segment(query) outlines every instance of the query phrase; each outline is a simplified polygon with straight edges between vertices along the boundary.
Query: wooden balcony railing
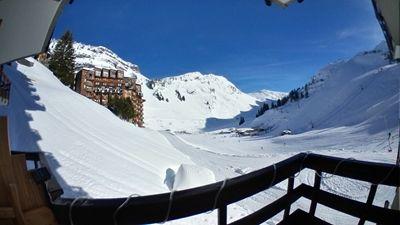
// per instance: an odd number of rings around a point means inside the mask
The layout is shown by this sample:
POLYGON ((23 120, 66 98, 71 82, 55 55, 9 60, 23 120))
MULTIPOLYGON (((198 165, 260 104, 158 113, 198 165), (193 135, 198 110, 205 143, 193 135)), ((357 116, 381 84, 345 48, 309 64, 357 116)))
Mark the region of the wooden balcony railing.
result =
MULTIPOLYGON (((52 209, 61 224, 70 224, 71 220, 76 224, 133 224, 146 224, 163 222, 167 220, 173 220, 203 213, 213 210, 215 206, 218 211, 218 224, 227 224, 227 205, 241 200, 266 190, 276 184, 287 179, 288 183, 287 194, 253 213, 231 223, 235 225, 261 224, 281 212, 284 212, 283 220, 278 224, 330 224, 314 216, 318 203, 352 216, 359 218, 359 224, 369 221, 379 224, 397 224, 400 219, 400 211, 376 206, 372 204, 378 185, 385 185, 397 187, 400 185, 400 167, 396 165, 345 159, 341 158, 314 154, 301 153, 274 165, 237 177, 225 181, 186 190, 154 195, 137 197, 129 199, 125 198, 103 199, 77 199, 57 197, 52 201, 52 209), (320 189, 322 173, 333 174, 371 183, 370 191, 366 202, 360 202, 330 193, 320 189), (306 168, 315 170, 314 186, 304 184, 294 187, 295 174, 306 168), (291 213, 291 205, 301 197, 311 200, 309 212, 298 210, 291 213), (119 210, 117 215, 113 215, 123 203, 127 204, 119 210)), ((37 161, 43 158, 36 155, 41 153, 27 153, 27 159, 37 161)))

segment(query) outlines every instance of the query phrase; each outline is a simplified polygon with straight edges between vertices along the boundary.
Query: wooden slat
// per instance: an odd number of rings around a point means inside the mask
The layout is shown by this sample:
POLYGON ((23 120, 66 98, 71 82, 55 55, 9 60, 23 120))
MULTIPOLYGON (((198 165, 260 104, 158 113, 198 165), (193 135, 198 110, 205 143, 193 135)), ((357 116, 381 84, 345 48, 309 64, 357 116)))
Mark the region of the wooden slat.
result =
POLYGON ((329 223, 311 215, 303 211, 303 210, 298 209, 290 215, 287 219, 285 219, 276 225, 298 225, 296 224, 303 225, 333 225, 329 223))
POLYGON ((223 206, 218 209, 218 225, 226 225, 227 223, 227 206, 223 206))
POLYGON ((9 146, 8 134, 7 117, 0 117, 0 206, 10 206, 11 200, 9 190, 9 183, 15 183, 14 176, 15 178, 12 168, 11 156, 9 146))
MULTIPOLYGON (((293 189, 294 187, 294 178, 293 176, 289 178, 288 181, 288 187, 287 191, 288 195, 293 189)), ((284 213, 284 219, 288 217, 290 213, 291 204, 288 204, 288 205, 285 210, 284 213)))
MULTIPOLYGON (((0 222, 2 218, 3 219, 11 219, 15 218, 15 216, 14 209, 11 207, 0 207, 0 222)), ((1 221, 0 223, 1 225, 1 221)))
POLYGON ((48 207, 42 207, 38 208, 25 212, 25 218, 27 222, 27 224, 32 225, 57 225, 57 221, 56 221, 52 212, 48 207))
MULTIPOLYGON (((366 205, 371 206, 373 202, 374 198, 376 194, 377 189, 377 185, 376 184, 372 184, 370 188, 369 194, 366 202, 366 205)), ((361 217, 359 221, 358 225, 364 225, 365 221, 365 217, 361 217)))
POLYGON ((301 185, 297 187, 292 191, 266 206, 257 211, 230 224, 231 225, 253 225, 260 224, 266 221, 285 209, 286 206, 291 204, 296 201, 301 197, 301 193, 302 193, 305 186, 301 185))
POLYGON ((399 165, 380 163, 346 159, 335 157, 315 154, 309 153, 304 161, 304 167, 311 169, 354 179, 364 181, 375 184, 382 184, 392 186, 400 186, 400 167, 399 165), (366 171, 368 171, 375 171, 372 173, 366 171), (340 163, 340 166, 337 165, 340 163))
POLYGON ((22 210, 25 211, 45 206, 48 204, 47 200, 45 197, 45 192, 42 186, 35 183, 35 182, 27 170, 25 157, 22 153, 18 155, 12 155, 12 161, 13 169, 15 176, 15 183, 17 187, 21 204, 22 210))
POLYGON ((308 212, 312 215, 315 215, 316 207, 317 207, 318 193, 319 193, 318 190, 320 189, 321 181, 322 172, 320 171, 316 171, 315 173, 314 184, 314 188, 313 186, 314 192, 312 200, 310 207, 310 211, 308 212))
POLYGON ((19 195, 18 196, 17 186, 14 184, 9 184, 10 191, 11 195, 13 210, 14 208, 15 217, 15 221, 16 225, 28 225, 25 220, 24 216, 20 202, 19 195))
MULTIPOLYGON (((364 217, 368 221, 381 224, 392 225, 397 225, 400 220, 400 211, 389 209, 387 209, 373 205, 369 206, 364 203, 333 194, 322 190, 318 190, 318 203, 352 216, 359 218, 364 217)), ((308 199, 312 200, 315 190, 314 188, 308 185, 302 184, 303 188, 302 196, 308 199)))

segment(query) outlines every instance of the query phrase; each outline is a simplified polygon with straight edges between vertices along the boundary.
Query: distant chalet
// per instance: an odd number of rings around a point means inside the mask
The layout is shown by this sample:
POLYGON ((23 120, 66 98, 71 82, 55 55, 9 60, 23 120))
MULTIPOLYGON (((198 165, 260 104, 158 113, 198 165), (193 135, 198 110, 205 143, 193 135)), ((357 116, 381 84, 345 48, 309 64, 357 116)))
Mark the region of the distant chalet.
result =
POLYGON ((83 68, 76 74, 75 83, 75 91, 85 96, 98 103, 107 107, 109 97, 125 98, 129 98, 132 102, 134 106, 135 116, 132 121, 135 124, 143 128, 143 104, 144 100, 140 84, 136 84, 136 77, 124 77, 124 72, 120 70, 116 70, 101 68, 83 68))

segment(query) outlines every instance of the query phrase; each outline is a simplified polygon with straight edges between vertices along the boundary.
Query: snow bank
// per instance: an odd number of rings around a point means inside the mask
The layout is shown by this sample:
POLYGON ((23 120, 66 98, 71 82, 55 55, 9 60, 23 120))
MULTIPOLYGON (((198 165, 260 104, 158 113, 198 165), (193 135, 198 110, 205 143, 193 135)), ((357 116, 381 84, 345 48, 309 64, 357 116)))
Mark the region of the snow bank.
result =
POLYGON ((172 146, 163 136, 153 130, 138 128, 131 124, 121 120, 104 107, 74 92, 65 86, 45 67, 33 59, 28 60, 34 62, 33 68, 16 63, 11 66, 5 66, 5 72, 10 78, 12 83, 11 92, 11 100, 8 107, 0 106, 0 115, 7 115, 9 120, 9 132, 12 150, 31 151, 42 151, 46 153, 51 165, 51 169, 65 191, 64 196, 69 197, 87 195, 94 197, 110 197, 125 196, 135 193, 142 195, 169 191, 163 182, 167 168, 177 168, 182 164, 192 164, 191 160, 172 146))
POLYGON ((192 188, 203 185, 208 184, 214 183, 216 181, 214 173, 210 170, 206 168, 197 166, 196 165, 182 164, 179 168, 175 176, 173 187, 173 190, 182 190, 192 188))

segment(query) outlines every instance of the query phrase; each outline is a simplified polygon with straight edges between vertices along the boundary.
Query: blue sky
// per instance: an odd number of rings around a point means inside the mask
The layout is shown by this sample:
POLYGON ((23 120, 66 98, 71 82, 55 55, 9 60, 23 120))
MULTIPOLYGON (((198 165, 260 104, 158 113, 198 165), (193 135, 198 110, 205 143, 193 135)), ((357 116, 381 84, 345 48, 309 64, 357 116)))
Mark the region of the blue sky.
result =
POLYGON ((371 49, 384 39, 374 14, 370 0, 306 0, 301 4, 295 3, 284 9, 278 6, 266 7, 263 0, 120 0, 116 1, 96 0, 75 0, 73 4, 66 7, 58 22, 55 32, 56 39, 69 28, 77 41, 89 44, 106 46, 128 61, 138 64, 143 74, 152 79, 194 71, 224 75, 242 90, 248 92, 264 89, 287 91, 302 85, 323 66, 333 61, 348 58, 360 51, 371 49))

